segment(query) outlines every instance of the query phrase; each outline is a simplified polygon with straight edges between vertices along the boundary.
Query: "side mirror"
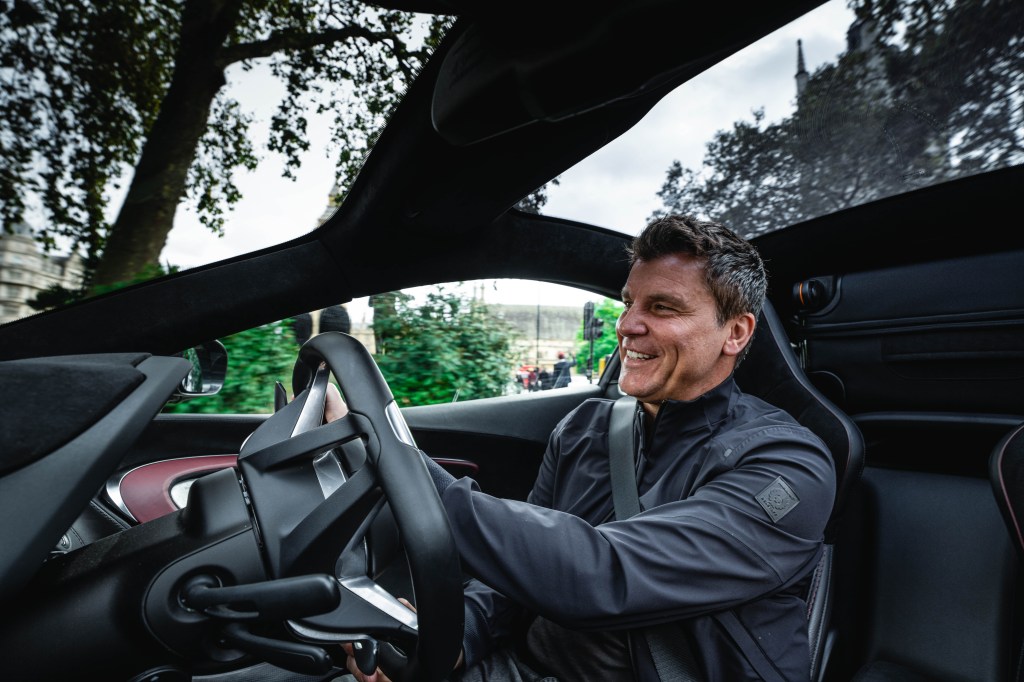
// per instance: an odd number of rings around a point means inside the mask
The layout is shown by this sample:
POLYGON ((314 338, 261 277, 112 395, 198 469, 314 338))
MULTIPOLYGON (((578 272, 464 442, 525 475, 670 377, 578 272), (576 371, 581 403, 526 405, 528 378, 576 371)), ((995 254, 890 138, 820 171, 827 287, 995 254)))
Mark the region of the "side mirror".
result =
POLYGON ((224 383, 227 367, 227 352, 225 347, 220 341, 214 340, 185 350, 177 354, 192 363, 192 369, 181 382, 172 401, 177 402, 197 397, 213 395, 219 392, 224 383))

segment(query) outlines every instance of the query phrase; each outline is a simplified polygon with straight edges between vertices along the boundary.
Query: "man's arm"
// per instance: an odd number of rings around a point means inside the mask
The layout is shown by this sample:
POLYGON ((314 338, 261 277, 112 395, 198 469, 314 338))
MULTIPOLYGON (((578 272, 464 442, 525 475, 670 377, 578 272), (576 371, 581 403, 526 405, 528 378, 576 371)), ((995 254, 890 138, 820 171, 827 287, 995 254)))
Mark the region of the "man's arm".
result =
MULTIPOLYGON (((520 621, 524 611, 521 605, 479 580, 473 579, 464 586, 465 630, 463 644, 463 661, 468 668, 484 657, 501 642, 513 636, 515 624, 520 621)), ((528 498, 533 504, 546 505, 551 503, 552 486, 558 458, 558 436, 567 418, 555 429, 550 437, 537 478, 528 498)), ((420 451, 440 496, 457 480, 428 456, 420 451)))
POLYGON ((743 603, 767 594, 807 568, 817 553, 834 496, 834 476, 829 455, 814 441, 776 439, 747 454, 743 465, 721 474, 688 498, 662 505, 632 518, 595 527, 576 516, 522 502, 498 499, 480 492, 469 478, 455 482, 442 495, 466 568, 506 596, 567 627, 596 630, 638 626, 690 617, 743 603), (780 478, 801 501, 775 522, 757 497, 780 478))

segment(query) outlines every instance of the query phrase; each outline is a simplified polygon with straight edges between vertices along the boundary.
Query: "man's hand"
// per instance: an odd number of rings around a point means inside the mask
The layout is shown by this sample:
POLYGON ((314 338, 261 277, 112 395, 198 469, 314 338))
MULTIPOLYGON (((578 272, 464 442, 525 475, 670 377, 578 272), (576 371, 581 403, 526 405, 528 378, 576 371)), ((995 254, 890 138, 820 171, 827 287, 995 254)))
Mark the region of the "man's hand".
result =
MULTIPOLYGON (((374 673, 367 675, 360 671, 354 656, 353 645, 350 643, 345 643, 341 645, 347 655, 346 667, 358 682, 391 682, 390 678, 378 667, 374 673)), ((416 611, 415 607, 407 600, 399 597, 399 601, 414 612, 416 611)))
MULTIPOLYGON (((351 643, 346 643, 341 646, 347 654, 346 667, 358 682, 391 682, 390 678, 378 667, 376 671, 370 675, 366 675, 360 671, 354 657, 353 647, 351 643)), ((403 598, 399 598, 400 602, 410 609, 415 612, 416 608, 407 600, 403 598)), ((461 650, 458 659, 454 667, 455 670, 463 665, 463 654, 461 650)))
POLYGON ((324 415, 324 419, 325 423, 330 423, 345 416, 349 411, 346 404, 343 400, 339 390, 335 384, 328 382, 326 391, 324 415))

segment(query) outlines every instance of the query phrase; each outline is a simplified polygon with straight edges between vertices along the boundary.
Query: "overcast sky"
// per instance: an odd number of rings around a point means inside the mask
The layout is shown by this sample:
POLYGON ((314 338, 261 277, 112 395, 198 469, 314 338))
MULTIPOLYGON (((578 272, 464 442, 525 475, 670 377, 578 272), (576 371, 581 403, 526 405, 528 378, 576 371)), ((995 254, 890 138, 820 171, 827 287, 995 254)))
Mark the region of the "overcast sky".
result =
MULTIPOLYGON (((854 19, 842 0, 832 0, 802 19, 722 62, 694 83, 687 84, 670 94, 631 130, 560 176, 561 185, 550 187, 545 214, 584 221, 635 235, 659 204, 656 194, 673 159, 694 170, 700 167, 706 144, 716 132, 739 120, 751 120, 753 110, 763 106, 768 122, 789 116, 794 105, 797 40, 802 39, 807 68, 812 72, 824 62, 833 62, 845 48, 845 30, 854 19)), ((223 238, 217 238, 199 224, 192 210, 181 208, 161 260, 183 267, 191 267, 263 248, 304 234, 314 228, 324 211, 334 176, 334 161, 327 157, 328 117, 309 114, 310 147, 295 182, 281 177, 282 161, 266 151, 258 171, 239 174, 236 181, 244 197, 227 218, 223 238)), ((264 140, 267 122, 283 90, 259 68, 249 72, 234 70, 228 74, 231 93, 256 116, 255 140, 264 140)), ((542 294, 534 285, 508 289, 519 294, 494 295, 495 299, 510 302, 535 302, 542 294)), ((564 296, 565 303, 575 305, 581 297, 564 296)))

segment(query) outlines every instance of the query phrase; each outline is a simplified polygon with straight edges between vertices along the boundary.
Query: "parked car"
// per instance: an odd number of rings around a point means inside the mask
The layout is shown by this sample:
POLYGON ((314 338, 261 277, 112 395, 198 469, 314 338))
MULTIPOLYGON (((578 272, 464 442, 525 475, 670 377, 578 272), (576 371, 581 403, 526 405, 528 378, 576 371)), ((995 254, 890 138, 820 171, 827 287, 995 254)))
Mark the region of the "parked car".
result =
MULTIPOLYGON (((714 114, 706 84, 746 60, 762 66, 764 39, 830 5, 815 1, 749 4, 621 3, 394 2, 374 3, 458 17, 386 125, 346 199, 318 229, 275 246, 185 270, 0 326, 0 511, 1 672, 5 679, 57 679, 72 674, 112 680, 328 679, 339 674, 338 641, 390 642, 409 657, 406 678, 434 682, 449 671, 461 644, 463 575, 440 502, 412 444, 493 495, 525 500, 554 424, 589 397, 618 396, 615 355, 597 381, 567 389, 400 408, 364 345, 343 332, 316 334, 297 351, 292 385, 276 411, 257 414, 170 414, 167 401, 204 393, 202 374, 224 371, 218 338, 362 297, 438 283, 504 278, 541 281, 617 300, 628 270, 624 250, 641 224, 603 224, 514 208, 521 198, 607 149, 642 154, 617 160, 622 185, 660 138, 625 144, 659 103, 683 91, 686 112, 714 114), (353 413, 345 419, 321 425, 329 373, 337 380, 353 413), (395 600, 414 597, 415 615, 395 600)), ((676 123, 720 165, 666 176, 662 208, 711 215, 752 238, 767 263, 777 351, 777 365, 844 424, 864 463, 844 466, 843 508, 831 530, 830 609, 819 612, 815 679, 1015 680, 1020 675, 1022 567, 989 481, 989 457, 999 440, 1024 421, 1024 239, 1017 202, 1024 184, 1022 3, 854 3, 841 56, 810 73, 804 69, 806 45, 788 41, 786 70, 796 64, 795 109, 783 122, 713 120, 711 140, 695 123, 676 123)))

